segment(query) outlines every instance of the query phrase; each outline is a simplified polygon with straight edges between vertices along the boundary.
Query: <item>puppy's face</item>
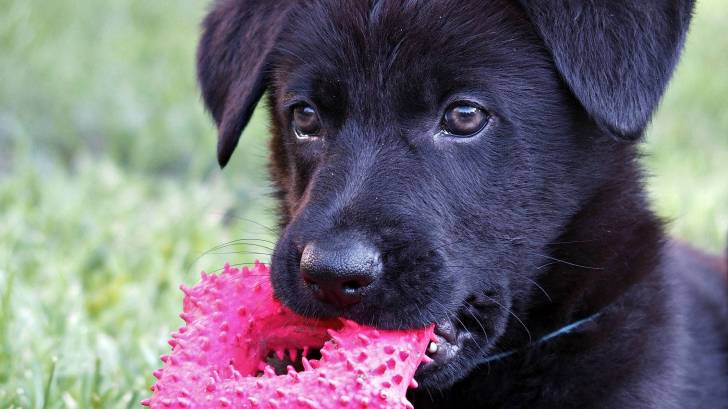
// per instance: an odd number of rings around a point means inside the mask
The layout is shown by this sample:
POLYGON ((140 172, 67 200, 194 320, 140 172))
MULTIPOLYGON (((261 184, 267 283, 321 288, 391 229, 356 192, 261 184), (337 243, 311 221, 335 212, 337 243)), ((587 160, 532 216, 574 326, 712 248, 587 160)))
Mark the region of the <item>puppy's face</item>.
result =
POLYGON ((580 128, 580 110, 560 81, 549 56, 523 14, 509 4, 452 8, 439 1, 423 7, 409 9, 383 2, 374 10, 362 1, 344 9, 336 6, 298 11, 280 39, 280 51, 274 55, 269 104, 274 118, 273 179, 278 185, 284 205, 283 232, 272 259, 272 277, 277 296, 298 313, 316 316, 342 316, 382 328, 411 328, 436 323, 440 341, 434 362, 419 370, 424 381, 442 385, 467 372, 478 357, 486 354, 505 328, 511 314, 530 294, 538 267, 547 263, 545 246, 557 236, 590 188, 573 175, 598 174, 587 128, 580 128), (313 247, 326 248, 345 258, 350 246, 365 246, 378 272, 363 287, 353 280, 346 289, 357 298, 351 302, 337 302, 321 294, 323 283, 307 278, 306 253, 313 247))
MULTIPOLYGON (((249 2, 237 0, 219 0, 206 21, 199 56, 199 74, 205 101, 220 129, 219 160, 226 164, 258 99, 267 88, 273 127, 271 171, 281 205, 281 236, 272 258, 272 280, 277 297, 298 313, 319 317, 341 316, 381 328, 413 328, 435 323, 440 345, 433 362, 420 368, 419 379, 426 385, 447 388, 491 352, 506 330, 522 326, 518 315, 538 295, 537 276, 553 261, 548 250, 581 206, 631 153, 631 146, 616 141, 639 136, 666 83, 686 27, 673 24, 689 13, 688 1, 674 19, 651 21, 656 33, 674 29, 677 35, 656 37, 655 44, 635 49, 623 65, 619 44, 583 42, 563 31, 616 30, 596 34, 604 41, 630 32, 645 42, 655 40, 628 24, 642 18, 619 18, 621 11, 649 18, 678 10, 667 4, 628 2, 613 10, 571 8, 553 13, 549 2, 530 1, 526 7, 511 1, 346 1, 338 0, 249 2), (638 75, 640 69, 656 71, 648 80, 638 75), (571 58, 577 67, 563 63, 571 58)), ((529 334, 523 325, 522 338, 527 342, 529 334)))

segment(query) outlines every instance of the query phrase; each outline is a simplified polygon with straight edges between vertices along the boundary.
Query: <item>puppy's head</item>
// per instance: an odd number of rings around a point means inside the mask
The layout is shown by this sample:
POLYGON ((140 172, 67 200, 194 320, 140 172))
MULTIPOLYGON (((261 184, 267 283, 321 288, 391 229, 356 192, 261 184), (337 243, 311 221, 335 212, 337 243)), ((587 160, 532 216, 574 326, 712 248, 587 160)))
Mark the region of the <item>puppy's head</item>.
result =
POLYGON ((272 260, 272 278, 277 297, 299 313, 314 316, 341 316, 384 328, 416 327, 436 323, 442 340, 435 362, 420 370, 424 383, 445 387, 467 373, 478 360, 490 352, 516 314, 530 298, 550 244, 594 191, 623 161, 632 159, 630 142, 640 137, 665 87, 678 56, 692 5, 690 1, 561 1, 470 1, 218 0, 206 20, 199 50, 199 76, 205 101, 219 127, 218 160, 225 166, 260 96, 267 90, 273 130, 271 168, 281 204, 282 232, 272 260))

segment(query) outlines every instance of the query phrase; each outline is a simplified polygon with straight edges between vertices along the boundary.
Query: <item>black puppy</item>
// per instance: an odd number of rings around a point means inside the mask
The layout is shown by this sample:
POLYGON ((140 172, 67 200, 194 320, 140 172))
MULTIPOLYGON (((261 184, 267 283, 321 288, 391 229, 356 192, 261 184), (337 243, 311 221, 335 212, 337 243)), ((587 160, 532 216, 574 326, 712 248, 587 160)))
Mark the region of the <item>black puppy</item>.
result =
POLYGON ((728 286, 718 270, 685 247, 667 243, 660 223, 646 201, 637 145, 677 63, 693 7, 691 0, 396 0, 218 0, 206 19, 199 49, 199 77, 206 104, 219 127, 218 162, 226 165, 259 99, 266 90, 272 122, 271 175, 279 194, 282 233, 272 260, 272 278, 277 297, 299 313, 317 317, 341 316, 384 328, 411 328, 436 323, 440 342, 429 351, 435 361, 418 369, 419 388, 411 396, 417 408, 728 408, 728 286))

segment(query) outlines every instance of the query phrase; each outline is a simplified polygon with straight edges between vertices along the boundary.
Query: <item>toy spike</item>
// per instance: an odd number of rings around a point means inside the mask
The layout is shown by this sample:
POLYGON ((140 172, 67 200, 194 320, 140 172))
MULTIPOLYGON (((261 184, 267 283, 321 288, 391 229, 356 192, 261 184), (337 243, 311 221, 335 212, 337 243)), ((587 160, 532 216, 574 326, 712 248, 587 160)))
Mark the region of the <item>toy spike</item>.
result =
POLYGON ((313 367, 311 365, 311 364, 308 359, 304 356, 302 359, 302 365, 304 369, 304 371, 309 371, 313 370, 313 367))

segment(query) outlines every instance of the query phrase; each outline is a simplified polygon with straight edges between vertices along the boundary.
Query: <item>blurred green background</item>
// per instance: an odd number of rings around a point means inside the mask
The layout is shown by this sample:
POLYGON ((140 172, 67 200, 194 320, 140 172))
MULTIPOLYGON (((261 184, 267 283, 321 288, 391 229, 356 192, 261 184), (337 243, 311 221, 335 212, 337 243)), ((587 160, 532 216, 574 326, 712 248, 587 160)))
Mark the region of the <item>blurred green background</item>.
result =
MULTIPOLYGON (((235 239, 273 240, 274 219, 265 176, 266 141, 265 114, 259 111, 228 168, 222 174, 215 164, 215 131, 202 109, 195 83, 193 62, 199 22, 207 5, 205 0, 117 0, 106 2, 87 0, 0 0, 0 329, 0 408, 134 408, 147 393, 160 353, 167 351, 166 337, 180 323, 181 293, 176 290, 179 283, 194 284, 198 270, 215 271, 226 259, 248 264, 258 257, 267 261, 270 243, 243 240, 224 246, 218 246, 235 239)), ((701 0, 682 63, 649 133, 645 161, 651 175, 649 185, 657 211, 670 220, 670 232, 714 251, 721 249, 728 226, 728 74, 728 4, 723 0, 701 0)))

